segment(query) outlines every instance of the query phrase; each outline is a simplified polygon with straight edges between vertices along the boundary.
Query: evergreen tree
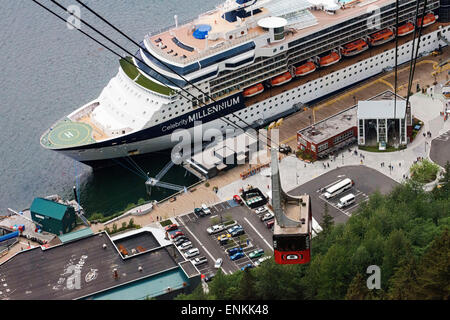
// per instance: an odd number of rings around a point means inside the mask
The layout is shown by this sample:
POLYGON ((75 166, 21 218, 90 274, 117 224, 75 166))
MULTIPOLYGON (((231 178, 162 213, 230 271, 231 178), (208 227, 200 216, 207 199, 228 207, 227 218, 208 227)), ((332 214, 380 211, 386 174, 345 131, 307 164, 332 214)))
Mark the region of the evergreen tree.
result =
POLYGON ((353 279, 348 288, 345 298, 347 300, 366 300, 369 294, 369 290, 367 287, 366 279, 364 278, 362 274, 358 272, 356 276, 353 279))
POLYGON ((229 288, 229 284, 228 281, 223 273, 221 269, 219 269, 216 274, 213 281, 210 283, 209 288, 209 294, 212 298, 217 300, 221 300, 225 299, 227 289, 229 288))
POLYGON ((415 293, 417 285, 417 264, 414 259, 411 255, 406 257, 399 263, 399 267, 397 267, 394 274, 389 281, 390 285, 389 286, 388 298, 395 300, 409 300, 416 299, 416 295, 415 293))
POLYGON ((329 233, 334 223, 333 217, 329 214, 329 210, 327 202, 325 202, 324 207, 324 211, 322 217, 322 228, 324 233, 327 234, 329 233))
POLYGON ((250 269, 246 268, 241 279, 239 286, 239 299, 244 300, 250 300, 257 299, 255 289, 255 279, 250 269))
POLYGON ((445 229, 441 236, 434 240, 422 259, 420 260, 418 276, 417 277, 417 294, 419 299, 430 299, 434 300, 439 299, 443 299, 448 300, 450 297, 450 235, 448 229, 445 229))

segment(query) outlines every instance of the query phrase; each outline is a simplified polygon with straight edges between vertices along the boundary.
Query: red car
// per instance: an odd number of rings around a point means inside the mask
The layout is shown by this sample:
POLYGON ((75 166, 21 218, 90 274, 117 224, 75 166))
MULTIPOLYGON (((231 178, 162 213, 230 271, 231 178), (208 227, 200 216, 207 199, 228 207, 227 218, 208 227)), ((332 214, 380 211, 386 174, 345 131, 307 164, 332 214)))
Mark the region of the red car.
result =
POLYGON ((233 197, 234 201, 238 203, 239 204, 243 203, 242 202, 241 198, 237 195, 234 195, 233 197))
POLYGON ((165 231, 172 231, 178 229, 178 225, 176 224, 173 224, 169 225, 165 227, 165 231))
POLYGON ((266 225, 268 229, 272 228, 274 224, 274 219, 272 220, 270 220, 266 222, 266 225))
POLYGON ((185 234, 183 233, 184 232, 179 231, 175 232, 175 233, 171 235, 171 239, 174 239, 180 236, 182 236, 185 234))

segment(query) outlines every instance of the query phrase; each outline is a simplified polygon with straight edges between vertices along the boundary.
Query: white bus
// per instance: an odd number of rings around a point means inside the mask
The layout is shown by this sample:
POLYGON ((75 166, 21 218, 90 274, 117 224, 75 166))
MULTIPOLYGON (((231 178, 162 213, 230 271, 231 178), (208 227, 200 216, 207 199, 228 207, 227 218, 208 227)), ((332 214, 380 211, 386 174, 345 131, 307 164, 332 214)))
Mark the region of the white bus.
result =
POLYGON ((324 194, 325 198, 329 199, 339 194, 352 187, 354 184, 353 180, 347 178, 327 188, 324 194))
POLYGON ((345 196, 340 199, 338 204, 336 205, 340 208, 342 208, 354 203, 355 201, 355 195, 351 193, 345 196))

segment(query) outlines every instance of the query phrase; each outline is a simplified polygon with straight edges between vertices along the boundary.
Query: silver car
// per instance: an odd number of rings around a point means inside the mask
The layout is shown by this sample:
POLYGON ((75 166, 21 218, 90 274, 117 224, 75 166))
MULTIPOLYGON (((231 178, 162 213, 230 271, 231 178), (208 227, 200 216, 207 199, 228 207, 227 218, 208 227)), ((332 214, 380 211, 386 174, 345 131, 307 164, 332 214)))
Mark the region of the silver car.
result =
POLYGON ((188 258, 195 257, 193 256, 199 255, 199 249, 197 248, 194 248, 190 249, 185 252, 185 256, 188 258))
POLYGON ((215 262, 214 267, 217 269, 219 269, 221 266, 223 262, 223 259, 222 258, 218 258, 215 262))

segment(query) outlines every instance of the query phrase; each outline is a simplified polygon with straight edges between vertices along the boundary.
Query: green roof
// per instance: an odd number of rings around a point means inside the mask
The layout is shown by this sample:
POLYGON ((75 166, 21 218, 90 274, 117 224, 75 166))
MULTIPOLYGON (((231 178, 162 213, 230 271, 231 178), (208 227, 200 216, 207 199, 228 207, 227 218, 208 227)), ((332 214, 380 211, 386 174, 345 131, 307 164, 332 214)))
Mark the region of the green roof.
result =
POLYGON ((91 228, 88 227, 75 231, 62 235, 58 236, 62 243, 65 243, 74 240, 86 237, 94 234, 91 228))
POLYGON ((65 214, 69 207, 65 205, 49 200, 42 198, 35 198, 31 206, 30 211, 36 214, 47 216, 58 220, 62 220, 65 214))

